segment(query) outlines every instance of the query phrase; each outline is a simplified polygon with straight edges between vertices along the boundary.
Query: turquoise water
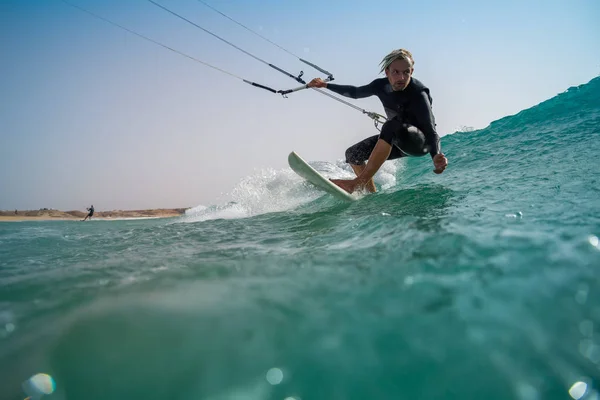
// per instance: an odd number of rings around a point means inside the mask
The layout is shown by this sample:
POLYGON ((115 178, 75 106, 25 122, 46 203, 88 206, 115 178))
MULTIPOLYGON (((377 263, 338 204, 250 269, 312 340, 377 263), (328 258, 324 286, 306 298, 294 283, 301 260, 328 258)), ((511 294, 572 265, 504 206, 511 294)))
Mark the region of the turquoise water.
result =
MULTIPOLYGON (((441 399, 600 399, 600 166, 600 77, 523 112, 497 121, 485 129, 444 136, 442 146, 450 161, 448 171, 437 177, 428 158, 389 162, 375 178, 382 190, 348 205, 322 196, 288 170, 261 172, 242 181, 231 194, 235 202, 192 208, 184 218, 76 223, 71 221, 0 223, 0 398, 23 398, 22 382, 37 372, 53 376, 57 390, 49 399, 441 399)), ((312 163, 329 176, 351 175, 340 161, 312 163)))

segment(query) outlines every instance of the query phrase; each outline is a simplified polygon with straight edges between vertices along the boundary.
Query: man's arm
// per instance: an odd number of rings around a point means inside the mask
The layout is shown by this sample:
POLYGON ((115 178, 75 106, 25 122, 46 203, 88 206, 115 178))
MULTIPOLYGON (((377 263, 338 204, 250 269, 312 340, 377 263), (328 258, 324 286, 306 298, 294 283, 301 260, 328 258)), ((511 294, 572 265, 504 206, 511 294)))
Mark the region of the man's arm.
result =
POLYGON ((424 133, 426 141, 430 151, 430 154, 432 158, 437 154, 441 154, 440 138, 436 131, 434 118, 429 99, 425 91, 420 93, 418 98, 414 103, 413 108, 417 121, 417 127, 424 133))
POLYGON ((326 88, 334 92, 343 96, 348 97, 355 99, 368 97, 376 94, 377 79, 367 85, 358 87, 354 86, 346 85, 339 85, 326 82, 319 78, 315 78, 309 82, 306 87, 311 88, 326 88))
POLYGON ((340 85, 329 83, 327 83, 325 87, 333 92, 343 96, 355 99, 364 98, 372 96, 375 94, 375 81, 370 83, 370 84, 358 87, 349 85, 340 85))

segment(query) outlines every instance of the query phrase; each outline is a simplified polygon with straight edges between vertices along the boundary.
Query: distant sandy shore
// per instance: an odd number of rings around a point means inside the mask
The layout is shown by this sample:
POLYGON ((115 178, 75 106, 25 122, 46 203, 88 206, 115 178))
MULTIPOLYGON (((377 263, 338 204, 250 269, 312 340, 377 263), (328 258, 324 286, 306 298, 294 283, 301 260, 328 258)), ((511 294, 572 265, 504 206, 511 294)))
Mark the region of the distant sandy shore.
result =
MULTIPOLYGON (((27 210, 7 211, 0 211, 0 222, 42 221, 57 220, 83 220, 88 212, 76 211, 64 211, 49 209, 43 209, 41 210, 27 210)), ((96 211, 93 216, 93 219, 107 220, 118 219, 129 219, 162 218, 176 217, 184 214, 187 208, 175 208, 173 209, 159 209, 137 210, 96 211)))

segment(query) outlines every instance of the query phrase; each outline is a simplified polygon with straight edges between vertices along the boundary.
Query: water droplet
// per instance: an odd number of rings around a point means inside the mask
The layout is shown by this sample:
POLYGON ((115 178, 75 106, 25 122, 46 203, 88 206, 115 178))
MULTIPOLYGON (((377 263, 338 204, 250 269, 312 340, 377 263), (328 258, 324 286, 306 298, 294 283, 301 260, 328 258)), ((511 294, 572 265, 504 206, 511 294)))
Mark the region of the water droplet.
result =
POLYGON ((593 334, 593 322, 590 320, 582 320, 579 325, 579 329, 582 335, 587 337, 591 337, 593 334))
POLYGON ((591 245, 599 250, 600 250, 600 239, 597 237, 593 235, 588 236, 588 240, 591 245))
POLYGON ((13 332, 15 329, 15 325, 11 323, 7 323, 6 325, 5 323, 5 330, 9 333, 13 332))
POLYGON ((600 346, 596 345, 592 340, 588 339, 582 339, 579 344, 579 350, 580 354, 588 359, 595 364, 598 364, 600 361, 600 346))
POLYGON ((539 398, 538 394, 538 390, 533 386, 530 384, 526 382, 519 382, 517 385, 517 392, 521 400, 536 400, 539 398))
POLYGON ((584 339, 579 342, 579 351, 583 356, 587 357, 587 354, 589 351, 594 345, 593 341, 589 339, 584 339))
POLYGON ((266 378, 267 381, 272 385, 277 385, 281 383, 283 379, 283 373, 281 369, 277 368, 271 368, 271 369, 267 371, 266 378))
POLYGON ((22 387, 25 393, 35 399, 40 397, 43 395, 48 395, 53 393, 56 387, 55 383, 53 379, 50 375, 42 373, 34 375, 24 382, 23 381, 22 387))
POLYGON ((518 213, 512 214, 505 214, 505 217, 511 218, 515 218, 515 219, 519 218, 519 219, 523 217, 523 215, 521 211, 516 212, 518 213))
POLYGON ((575 296, 575 300, 580 304, 582 305, 586 303, 589 290, 589 288, 587 284, 583 283, 578 286, 578 290, 575 296))
POLYGON ((587 384, 584 382, 579 381, 575 383, 574 383, 569 390, 569 394, 572 398, 577 400, 583 397, 583 396, 587 390, 587 384))
POLYGON ((587 299, 587 291, 585 290, 580 290, 576 293, 575 298, 576 302, 580 304, 580 305, 584 305, 586 303, 587 299))

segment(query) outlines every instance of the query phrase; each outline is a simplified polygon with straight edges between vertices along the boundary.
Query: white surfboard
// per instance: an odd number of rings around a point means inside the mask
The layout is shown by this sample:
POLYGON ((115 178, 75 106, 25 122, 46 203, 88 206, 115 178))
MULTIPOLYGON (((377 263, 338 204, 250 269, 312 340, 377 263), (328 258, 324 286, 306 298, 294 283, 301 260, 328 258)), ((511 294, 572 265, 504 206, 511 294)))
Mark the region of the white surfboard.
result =
POLYGON ((297 154, 293 150, 288 157, 288 163, 292 170, 318 188, 328 193, 341 200, 352 201, 357 199, 330 181, 313 168, 297 154))

